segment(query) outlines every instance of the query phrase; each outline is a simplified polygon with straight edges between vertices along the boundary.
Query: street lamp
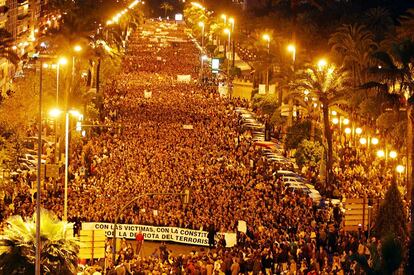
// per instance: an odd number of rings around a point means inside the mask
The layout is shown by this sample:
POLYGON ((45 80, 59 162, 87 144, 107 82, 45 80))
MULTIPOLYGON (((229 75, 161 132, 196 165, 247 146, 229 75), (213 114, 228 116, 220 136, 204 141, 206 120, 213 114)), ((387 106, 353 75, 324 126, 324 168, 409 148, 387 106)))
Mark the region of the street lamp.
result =
POLYGON ((227 28, 225 30, 224 28, 224 33, 228 35, 228 50, 225 51, 226 54, 225 57, 227 60, 227 74, 229 78, 229 59, 227 57, 227 53, 230 49, 231 43, 230 45, 231 39, 231 30, 227 28))
POLYGON ((222 14, 221 17, 223 20, 225 25, 227 22, 227 16, 224 14, 222 14))
POLYGON ((379 141, 377 137, 376 139, 375 137, 371 139, 371 144, 376 145, 380 142, 379 141))
POLYGON ((400 175, 401 177, 401 174, 405 171, 405 167, 402 165, 397 165, 396 170, 400 175))
POLYGON ((287 48, 288 52, 291 52, 292 53, 292 57, 293 63, 295 63, 296 55, 296 48, 293 44, 289 44, 287 48))
POLYGON ((203 80, 204 68, 204 61, 207 61, 208 60, 208 56, 206 55, 202 55, 201 58, 201 63, 200 74, 200 78, 201 82, 203 80))
POLYGON ((57 73, 56 78, 57 76, 56 82, 57 80, 56 93, 56 106, 58 106, 59 100, 59 83, 60 69, 60 65, 66 65, 68 61, 65 57, 60 57, 57 63, 57 73))
POLYGON ((391 151, 389 152, 389 156, 392 160, 393 159, 397 158, 397 152, 395 151, 391 151))
POLYGON ((234 32, 234 27, 235 21, 233 17, 230 17, 229 20, 228 20, 231 26, 231 31, 234 32))
POLYGON ((376 154, 377 156, 377 157, 381 158, 385 157, 385 153, 384 150, 378 150, 376 154))
POLYGON ((342 122, 343 122, 344 125, 348 125, 350 122, 348 118, 344 118, 342 122))
POLYGON ((204 45, 204 32, 205 26, 204 22, 199 22, 198 25, 201 29, 201 46, 203 49, 204 45))
MULTIPOLYGON (((270 44, 271 38, 269 34, 263 34, 262 39, 267 42, 267 48, 268 58, 270 58, 270 44)), ((266 94, 269 90, 269 65, 266 71, 266 94)))
POLYGON ((335 125, 339 124, 339 119, 336 117, 335 116, 332 120, 332 123, 335 125))
MULTIPOLYGON (((77 111, 75 110, 71 110, 66 112, 65 117, 65 172, 64 193, 64 206, 63 221, 67 221, 68 212, 67 208, 68 202, 68 176, 69 156, 69 131, 70 119, 70 115, 80 118, 81 114, 77 111)), ((57 109, 53 109, 49 112, 50 116, 57 118, 62 112, 61 110, 57 109)))
POLYGON ((323 68, 327 66, 327 61, 324 59, 320 59, 317 64, 319 70, 323 70, 323 68))

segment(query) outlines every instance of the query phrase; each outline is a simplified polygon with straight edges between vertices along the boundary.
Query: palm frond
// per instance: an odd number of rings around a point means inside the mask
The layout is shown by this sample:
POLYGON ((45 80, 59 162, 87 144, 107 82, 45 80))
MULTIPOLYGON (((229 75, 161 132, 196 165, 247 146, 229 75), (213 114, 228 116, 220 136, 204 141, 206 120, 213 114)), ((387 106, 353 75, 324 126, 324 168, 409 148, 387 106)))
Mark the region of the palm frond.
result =
MULTIPOLYGON (((25 220, 20 216, 13 216, 6 220, 7 225, 0 239, 0 270, 8 272, 2 274, 31 274, 34 268, 36 245, 36 218, 35 214, 31 219, 25 220)), ((41 237, 41 260, 43 273, 60 274, 75 274, 77 265, 77 255, 79 251, 78 243, 66 238, 66 222, 61 222, 51 213, 43 210, 41 213, 41 227, 40 231, 41 237)))

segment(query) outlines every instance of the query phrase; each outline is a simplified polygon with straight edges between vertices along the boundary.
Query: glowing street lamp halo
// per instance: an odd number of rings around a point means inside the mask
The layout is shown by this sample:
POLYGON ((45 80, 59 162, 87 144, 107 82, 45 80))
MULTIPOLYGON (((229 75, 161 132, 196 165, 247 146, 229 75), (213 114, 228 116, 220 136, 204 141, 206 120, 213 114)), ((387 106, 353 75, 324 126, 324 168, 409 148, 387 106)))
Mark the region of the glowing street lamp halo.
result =
POLYGON ((339 119, 335 117, 335 118, 332 119, 332 123, 336 125, 339 123, 339 119))
POLYGON ((225 30, 224 28, 224 33, 226 34, 230 34, 230 29, 226 28, 225 30))
POLYGON ((295 45, 291 44, 290 43, 287 47, 287 50, 290 52, 296 52, 296 48, 295 45))
POLYGON ((66 65, 68 62, 67 58, 63 57, 61 57, 60 59, 59 57, 58 64, 62 65, 66 65))
POLYGON ((326 65, 327 67, 327 63, 326 59, 322 59, 324 58, 320 59, 317 63, 319 69, 323 69, 326 65))
POLYGON ((263 34, 262 39, 263 37, 263 40, 267 41, 268 43, 271 39, 269 34, 263 34))
POLYGON ((75 52, 80 52, 82 49, 83 48, 79 45, 75 45, 73 49, 74 49, 75 52))
POLYGON ((379 139, 375 137, 374 136, 371 140, 371 144, 376 145, 379 143, 379 139))
POLYGON ((350 122, 348 118, 344 118, 343 120, 343 124, 346 125, 348 125, 350 122))
POLYGON ((390 151, 389 153, 389 157, 392 159, 393 159, 397 158, 397 154, 398 155, 396 151, 392 150, 394 151, 390 151))
POLYGON ((357 127, 355 130, 355 133, 359 135, 360 134, 362 133, 362 128, 357 127))
POLYGON ((385 154, 384 150, 378 150, 376 153, 377 157, 383 158, 384 156, 385 158, 385 154))
POLYGON ((49 115, 54 118, 55 118, 61 115, 62 112, 63 111, 58 108, 54 108, 49 111, 49 115))
POLYGON ((397 165, 396 167, 396 171, 400 174, 402 174, 405 170, 405 166, 401 165, 397 165))
POLYGON ((360 138, 359 142, 360 140, 360 144, 365 145, 367 144, 367 139, 363 137, 361 138, 360 138))
POLYGON ((345 128, 344 132, 345 130, 345 134, 350 134, 351 132, 351 128, 347 127, 348 128, 345 128))

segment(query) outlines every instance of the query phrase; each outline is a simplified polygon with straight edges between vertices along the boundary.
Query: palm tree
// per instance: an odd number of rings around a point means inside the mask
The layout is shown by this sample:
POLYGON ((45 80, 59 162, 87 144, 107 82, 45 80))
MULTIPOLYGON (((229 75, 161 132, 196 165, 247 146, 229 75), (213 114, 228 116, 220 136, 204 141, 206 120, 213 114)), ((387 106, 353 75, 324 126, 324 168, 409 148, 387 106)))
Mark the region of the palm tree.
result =
POLYGON ((173 6, 169 3, 167 2, 163 2, 160 6, 160 8, 164 10, 164 17, 166 17, 168 11, 172 11, 173 10, 173 6))
MULTIPOLYGON (((370 72, 376 77, 375 81, 369 82, 364 86, 368 88, 375 87, 386 93, 397 95, 402 103, 406 110, 407 135, 406 138, 407 160, 407 188, 408 194, 411 200, 411 222, 412 224, 411 241, 414 245, 414 190, 413 186, 414 171, 413 167, 414 153, 414 87, 414 42, 410 40, 407 40, 393 45, 389 52, 375 52, 374 57, 378 62, 377 66, 371 68, 370 72)), ((414 248, 412 244, 410 247, 410 257, 414 257, 414 248)), ((414 262, 414 258, 410 258, 408 262, 412 265, 414 262)), ((411 266, 411 271, 414 270, 414 266, 411 266)))
POLYGON ((409 39, 414 39, 414 9, 409 9, 406 13, 405 15, 401 16, 399 21, 401 26, 397 27, 397 33, 399 37, 409 39))
POLYGON ((324 136, 327 144, 326 165, 327 175, 325 188, 330 188, 333 180, 332 166, 333 162, 333 151, 331 126, 329 116, 329 107, 335 104, 338 100, 342 98, 349 86, 349 76, 347 71, 342 67, 337 67, 333 65, 328 65, 326 66, 311 66, 305 71, 303 76, 300 80, 298 85, 303 89, 306 90, 318 100, 321 105, 323 113, 324 136))
POLYGON ((371 63, 371 54, 377 49, 377 45, 375 42, 373 33, 367 30, 365 26, 356 24, 352 25, 347 25, 345 24, 338 28, 336 32, 330 37, 329 42, 334 53, 339 56, 340 60, 348 70, 352 72, 354 88, 366 82, 366 75, 365 70, 371 63))
MULTIPOLYGON (((31 219, 25 220, 20 216, 14 216, 7 219, 7 226, 4 230, 4 232, 0 239, 0 270, 2 274, 8 274, 12 275, 16 274, 34 274, 35 265, 36 243, 36 231, 35 214, 31 219)), ((42 274, 75 274, 77 270, 77 265, 79 246, 73 241, 66 238, 66 222, 61 222, 54 216, 48 212, 42 210, 41 217, 41 264, 42 274)))
POLYGON ((371 31, 375 36, 377 42, 383 40, 385 36, 385 34, 394 28, 394 22, 392 18, 391 13, 386 8, 380 7, 376 7, 370 9, 366 11, 364 19, 367 29, 371 31))

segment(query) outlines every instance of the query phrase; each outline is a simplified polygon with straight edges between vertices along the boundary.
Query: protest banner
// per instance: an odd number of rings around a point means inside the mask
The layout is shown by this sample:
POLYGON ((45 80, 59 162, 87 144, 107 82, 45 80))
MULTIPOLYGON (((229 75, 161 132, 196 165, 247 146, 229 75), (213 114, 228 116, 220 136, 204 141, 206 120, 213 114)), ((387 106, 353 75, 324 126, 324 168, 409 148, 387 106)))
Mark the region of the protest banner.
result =
MULTIPOLYGON (((124 224, 117 224, 116 238, 135 239, 136 234, 140 231, 143 233, 145 240, 160 241, 166 241, 187 244, 193 245, 208 246, 207 231, 187 229, 177 227, 159 226, 140 225, 124 224)), ((85 222, 87 223, 82 223, 82 230, 104 230, 106 237, 112 237, 113 233, 114 225, 111 223, 85 222)), ((217 233, 218 236, 224 234, 226 241, 227 247, 233 247, 236 243, 236 233, 217 233)))

